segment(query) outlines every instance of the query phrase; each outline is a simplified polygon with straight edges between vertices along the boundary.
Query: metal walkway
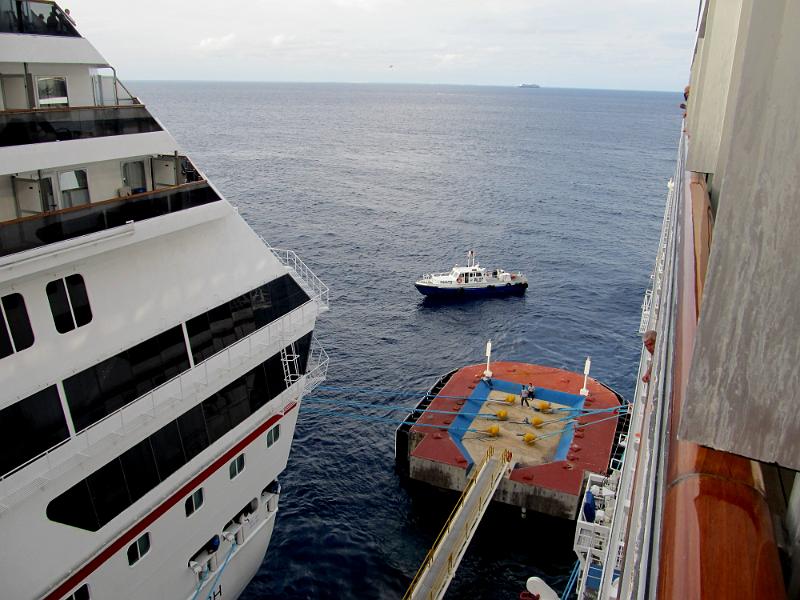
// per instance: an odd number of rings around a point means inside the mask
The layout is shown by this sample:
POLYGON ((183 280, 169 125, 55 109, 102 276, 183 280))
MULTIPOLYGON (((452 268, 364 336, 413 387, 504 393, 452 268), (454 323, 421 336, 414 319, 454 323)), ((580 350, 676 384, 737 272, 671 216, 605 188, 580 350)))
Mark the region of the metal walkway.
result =
POLYGON ((414 600, 418 599, 435 600, 442 598, 460 563, 483 515, 511 461, 511 452, 507 450, 496 456, 491 446, 482 462, 469 479, 459 500, 455 506, 433 546, 427 555, 403 599, 414 600))

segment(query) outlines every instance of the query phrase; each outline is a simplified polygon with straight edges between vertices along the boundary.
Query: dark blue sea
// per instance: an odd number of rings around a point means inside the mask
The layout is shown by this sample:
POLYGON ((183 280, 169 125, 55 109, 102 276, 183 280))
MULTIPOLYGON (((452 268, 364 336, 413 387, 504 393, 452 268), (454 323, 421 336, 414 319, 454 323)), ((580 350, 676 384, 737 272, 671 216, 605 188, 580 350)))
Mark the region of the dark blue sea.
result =
MULTIPOLYGON (((592 374, 628 398, 632 394, 640 347, 638 328, 641 302, 654 261, 669 176, 673 173, 680 122, 679 93, 413 85, 136 82, 130 85, 252 227, 274 246, 294 249, 331 288, 331 310, 318 322, 317 335, 331 357, 327 385, 422 391, 450 369, 482 361, 485 341, 492 339, 496 359, 526 361, 581 371, 587 354, 592 356, 592 374), (483 265, 525 271, 532 284, 525 296, 448 305, 425 303, 412 284, 422 272, 449 270, 472 247, 483 265)), ((243 598, 401 598, 457 496, 404 483, 394 471, 392 422, 403 416, 387 409, 368 412, 386 420, 369 422, 315 414, 309 401, 301 411, 274 533, 263 567, 243 598)), ((494 507, 481 525, 448 593, 448 598, 517 598, 528 576, 540 575, 560 593, 574 563, 572 524, 494 507)), ((375 402, 412 404, 410 398, 378 396, 375 402)))

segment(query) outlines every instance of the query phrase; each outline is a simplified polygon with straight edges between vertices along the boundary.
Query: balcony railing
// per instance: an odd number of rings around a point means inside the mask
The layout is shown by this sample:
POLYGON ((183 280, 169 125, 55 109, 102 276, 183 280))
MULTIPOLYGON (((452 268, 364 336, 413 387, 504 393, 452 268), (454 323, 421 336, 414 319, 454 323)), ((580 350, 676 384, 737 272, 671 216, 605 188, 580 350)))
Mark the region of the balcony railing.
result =
POLYGON ((0 2, 0 33, 22 33, 58 36, 80 37, 70 17, 63 13, 59 7, 52 2, 29 0, 8 0, 0 2))
POLYGON ((0 147, 6 147, 57 141, 64 141, 122 135, 154 132, 163 130, 158 123, 142 105, 128 106, 66 108, 44 109, 0 113, 0 147))
POLYGON ((300 284, 309 295, 320 303, 323 310, 329 309, 329 289, 311 270, 298 256, 294 251, 286 249, 274 248, 261 236, 262 241, 282 264, 289 268, 298 279, 300 284))
POLYGON ((222 200, 204 180, 147 193, 31 216, 0 224, 0 257, 110 229, 132 221, 141 221, 222 200))
MULTIPOLYGON (((232 381, 231 372, 242 373, 252 368, 292 340, 296 332, 312 325, 320 310, 316 302, 308 301, 283 317, 260 329, 108 415, 64 442, 36 456, 20 467, 0 477, 0 516, 12 506, 24 500, 39 487, 63 473, 107 452, 119 437, 139 434, 143 426, 155 419, 162 419, 168 414, 177 415, 187 407, 195 404, 232 381)), ((307 377, 306 394, 325 379, 328 361, 327 354, 314 339, 306 369, 307 377)), ((273 410, 278 410, 282 403, 273 403, 273 410)))

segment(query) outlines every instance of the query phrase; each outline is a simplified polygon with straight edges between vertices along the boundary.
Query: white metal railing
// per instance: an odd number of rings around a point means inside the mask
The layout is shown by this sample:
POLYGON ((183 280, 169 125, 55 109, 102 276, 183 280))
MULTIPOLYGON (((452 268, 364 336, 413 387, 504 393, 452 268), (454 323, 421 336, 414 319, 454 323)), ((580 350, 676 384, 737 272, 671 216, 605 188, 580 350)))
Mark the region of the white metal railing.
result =
POLYGON ((175 413, 190 402, 196 402, 199 395, 206 397, 211 389, 221 388, 232 380, 231 371, 243 373, 254 366, 267 355, 276 353, 292 340, 292 335, 302 328, 312 326, 319 312, 318 304, 310 300, 277 320, 249 335, 105 417, 66 441, 38 455, 13 471, 0 477, 0 515, 11 505, 25 499, 39 487, 51 479, 99 454, 106 452, 117 439, 136 432, 146 424, 169 413, 175 413))
POLYGON ((639 334, 644 334, 647 330, 647 326, 649 322, 653 290, 651 289, 647 289, 643 298, 641 315, 639 329, 639 334))
POLYGON ((685 136, 681 135, 675 176, 669 183, 661 231, 652 278, 652 287, 645 292, 639 329, 641 333, 651 328, 657 331, 657 345, 652 357, 643 349, 641 353, 628 434, 624 441, 625 449, 621 460, 612 461, 612 470, 619 469, 619 478, 613 499, 614 512, 607 538, 592 545, 588 545, 590 530, 579 521, 578 529, 583 528, 580 539, 576 531, 576 551, 581 559, 582 572, 578 584, 578 598, 644 598, 646 586, 642 584, 650 574, 649 553, 650 544, 657 543, 653 520, 660 502, 657 496, 657 477, 663 452, 661 436, 668 384, 664 357, 668 355, 671 342, 672 299, 675 253, 677 209, 684 190, 685 157, 687 142, 685 136), (589 568, 593 563, 602 570, 599 591, 588 593, 585 588, 589 568), (648 385, 640 379, 648 367, 650 361, 651 377, 648 385), (648 411, 648 397, 653 398, 648 411), (615 572, 620 576, 615 586, 615 572))
POLYGON ((309 394, 326 379, 329 362, 329 356, 315 336, 313 336, 308 361, 306 368, 306 377, 305 394, 309 394))
POLYGON ((286 249, 275 248, 270 245, 264 238, 260 236, 261 240, 279 261, 293 272, 300 284, 312 299, 320 303, 321 307, 325 310, 329 309, 329 289, 298 256, 294 251, 286 249))

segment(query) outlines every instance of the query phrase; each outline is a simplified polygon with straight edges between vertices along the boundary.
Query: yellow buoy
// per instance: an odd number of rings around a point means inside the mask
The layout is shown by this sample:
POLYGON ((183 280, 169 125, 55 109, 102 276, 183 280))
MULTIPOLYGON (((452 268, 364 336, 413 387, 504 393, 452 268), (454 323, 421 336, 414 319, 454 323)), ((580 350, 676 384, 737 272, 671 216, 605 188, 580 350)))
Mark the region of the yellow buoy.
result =
POLYGON ((486 431, 486 433, 493 437, 497 437, 499 435, 500 431, 500 427, 497 425, 491 425, 486 431))
POLYGON ((506 410, 499 410, 496 414, 496 418, 499 420, 504 421, 508 419, 508 414, 506 410))
POLYGON ((514 395, 510 394, 507 394, 505 398, 505 402, 509 404, 514 404, 515 400, 516 397, 514 395))
POLYGON ((538 401, 537 406, 538 410, 545 413, 550 412, 551 408, 551 403, 547 401, 538 401))
POLYGON ((525 433, 523 436, 523 440, 527 445, 531 445, 535 443, 537 437, 535 434, 531 433, 525 433))
POLYGON ((539 416, 535 416, 531 418, 531 424, 536 428, 541 428, 544 422, 543 418, 539 416))

